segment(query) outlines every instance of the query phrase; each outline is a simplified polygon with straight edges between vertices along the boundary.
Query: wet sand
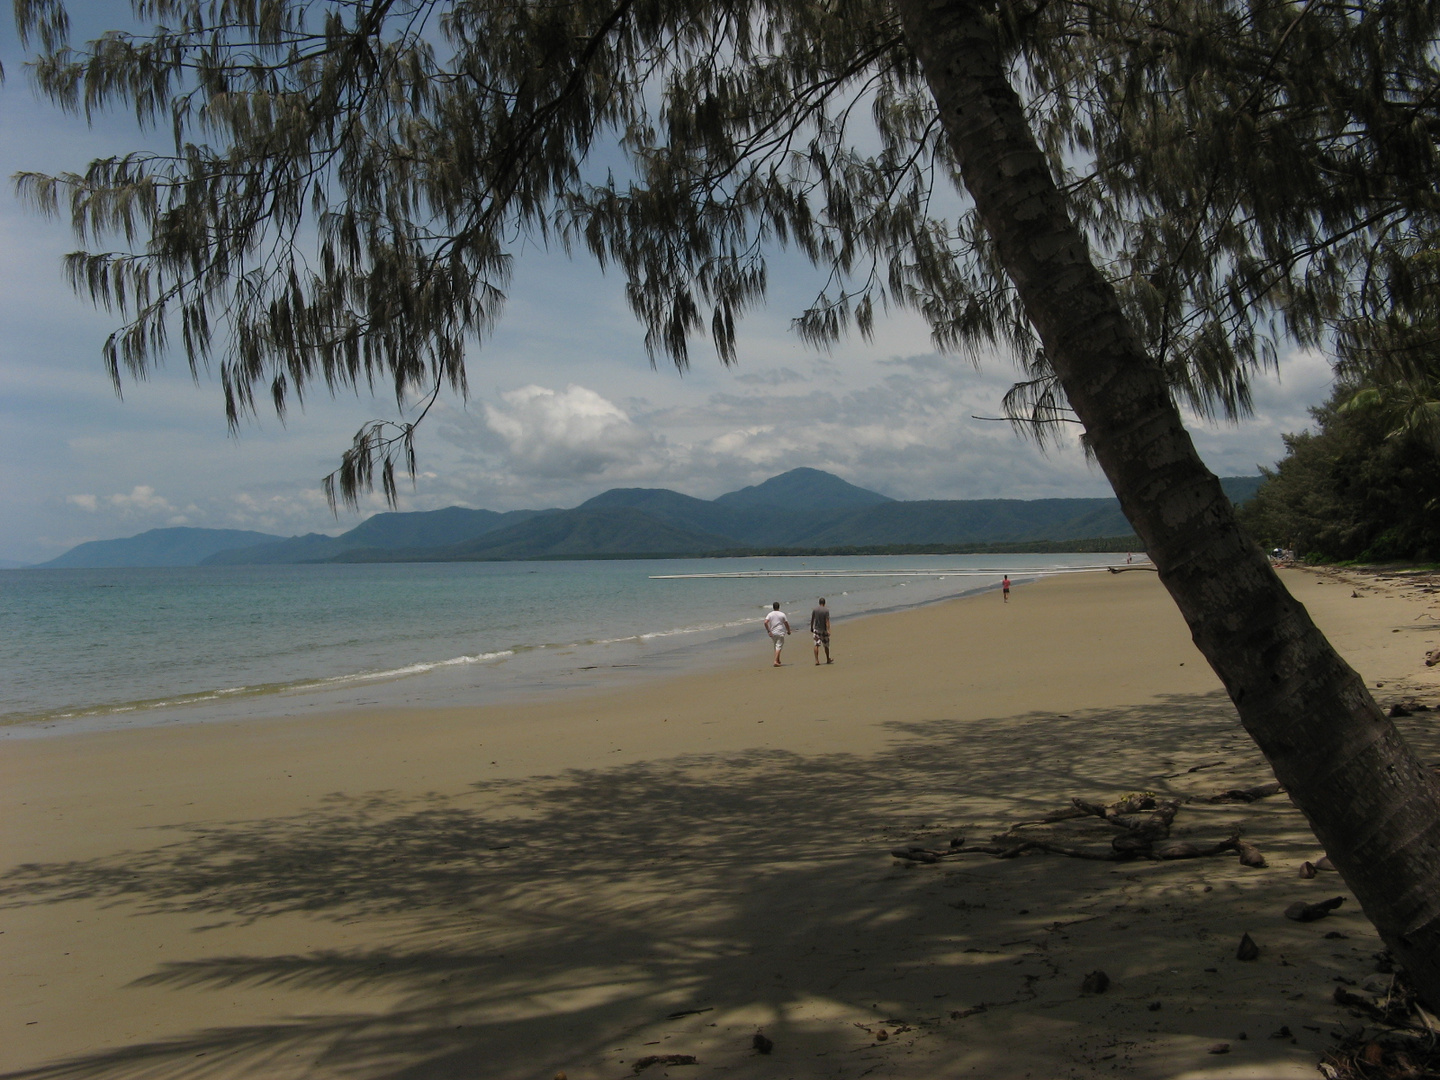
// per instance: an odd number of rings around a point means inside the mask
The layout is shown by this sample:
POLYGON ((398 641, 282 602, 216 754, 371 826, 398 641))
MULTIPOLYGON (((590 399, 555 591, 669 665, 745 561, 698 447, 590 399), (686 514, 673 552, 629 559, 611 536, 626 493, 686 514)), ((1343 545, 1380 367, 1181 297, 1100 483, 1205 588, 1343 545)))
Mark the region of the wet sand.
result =
MULTIPOLYGON (((897 844, 983 837, 1081 798, 1099 801, 1142 790, 1187 796, 1260 783, 1270 776, 1152 573, 1059 578, 922 609, 837 623, 833 666, 814 667, 807 636, 792 636, 778 672, 757 624, 753 654, 742 663, 582 696, 484 708, 330 715, 116 731, 10 742, 0 750, 0 1074, 6 1077, 549 1078, 621 1078, 647 1055, 694 1055, 696 1065, 651 1065, 643 1075, 685 1077, 1310 1077, 1334 1030, 1357 1023, 1329 1000, 1336 976, 1371 982, 1379 942, 1352 900, 1323 922, 1297 925, 1280 916, 1291 901, 1349 894, 1334 873, 1303 881, 1297 866, 1321 852, 1284 796, 1248 805, 1186 805, 1174 833, 1208 843, 1241 826, 1270 866, 1247 870, 1231 855, 1179 862, 1110 864, 1042 854, 1000 861, 979 854, 908 870, 887 854, 897 844), (1234 947, 1246 931, 1262 948, 1257 961, 1237 962, 1234 947), (1080 991, 1094 969, 1112 979, 1104 995, 1080 991), (757 1029, 775 1044, 768 1056, 752 1048, 757 1029)), ((1440 672, 1421 661, 1440 641, 1440 603, 1407 585, 1293 571, 1285 579, 1384 704, 1410 696, 1440 706, 1440 672)), ((1428 761, 1440 756, 1429 713, 1401 722, 1428 761)))

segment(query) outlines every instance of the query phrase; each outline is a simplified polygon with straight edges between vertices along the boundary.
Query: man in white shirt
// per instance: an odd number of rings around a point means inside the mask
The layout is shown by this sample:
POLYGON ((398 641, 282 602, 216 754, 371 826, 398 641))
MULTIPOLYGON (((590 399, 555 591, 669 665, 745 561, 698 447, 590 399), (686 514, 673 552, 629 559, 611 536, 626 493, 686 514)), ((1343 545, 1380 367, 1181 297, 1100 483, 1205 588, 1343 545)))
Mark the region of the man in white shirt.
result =
POLYGON ((790 634, 792 630, 787 617, 780 609, 780 601, 775 601, 771 612, 767 613, 764 619, 764 627, 774 643, 774 667, 782 666, 781 659, 781 652, 784 642, 785 636, 790 634))

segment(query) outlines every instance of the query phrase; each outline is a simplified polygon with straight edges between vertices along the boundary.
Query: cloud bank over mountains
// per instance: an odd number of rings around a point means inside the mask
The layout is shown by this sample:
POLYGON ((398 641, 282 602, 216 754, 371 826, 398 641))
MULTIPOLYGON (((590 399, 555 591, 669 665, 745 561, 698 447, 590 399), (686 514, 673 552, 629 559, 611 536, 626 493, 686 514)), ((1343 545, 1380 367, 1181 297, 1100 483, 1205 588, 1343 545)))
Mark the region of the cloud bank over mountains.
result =
MULTIPOLYGON (((1051 498, 1108 495, 1104 477, 1084 457, 1072 432, 1064 432, 1061 446, 1044 453, 1005 424, 973 418, 994 415, 1011 376, 1001 364, 981 372, 954 358, 922 354, 839 364, 827 359, 735 375, 719 371, 697 381, 644 371, 651 393, 611 397, 582 381, 547 386, 538 381, 439 406, 419 436, 420 470, 413 485, 402 484, 401 507, 410 510, 457 505, 495 509, 573 505, 615 486, 668 487, 707 499, 797 466, 819 468, 899 499, 1051 498), (703 395, 689 390, 698 381, 708 382, 703 395)), ((37 559, 81 540, 128 534, 140 526, 187 525, 294 533, 343 531, 384 506, 376 496, 362 501, 361 512, 332 517, 316 481, 348 434, 340 419, 326 415, 303 431, 249 431, 222 443, 202 430, 194 431, 195 459, 243 456, 271 463, 285 454, 271 439, 305 448, 277 476, 239 464, 226 470, 236 491, 209 480, 203 461, 156 463, 166 477, 124 488, 64 492, 47 511, 51 517, 69 516, 68 529, 42 548, 5 537, 8 552, 37 559)), ((1298 357, 1290 370, 1304 386, 1304 398, 1267 383, 1257 393, 1257 418, 1238 425, 1195 425, 1196 441, 1217 473, 1242 476, 1280 456, 1277 432, 1304 427, 1306 406, 1328 390, 1329 370, 1320 357, 1298 357)), ((117 461, 113 473, 130 480, 117 461)))
POLYGON ((594 390, 573 383, 560 391, 533 384, 500 394, 499 404, 483 404, 486 425, 504 444, 510 473, 547 480, 571 480, 629 471, 664 450, 660 439, 635 424, 623 410, 594 390))

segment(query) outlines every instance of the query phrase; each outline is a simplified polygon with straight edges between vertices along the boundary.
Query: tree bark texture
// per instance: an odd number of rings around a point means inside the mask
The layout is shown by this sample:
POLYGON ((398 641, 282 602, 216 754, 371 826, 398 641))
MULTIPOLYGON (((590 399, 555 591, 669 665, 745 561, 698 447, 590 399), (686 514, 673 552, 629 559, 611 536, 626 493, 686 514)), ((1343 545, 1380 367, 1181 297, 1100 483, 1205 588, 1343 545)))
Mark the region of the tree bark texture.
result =
POLYGON ((1280 581, 1263 552, 1240 532, 1229 500, 1193 448, 1157 362, 1146 353, 1065 205, 1010 82, 987 4, 980 0, 894 0, 905 32, 932 91, 971 196, 1104 471, 1190 628, 1193 640, 1222 680, 1244 723, 1374 924, 1432 1008, 1440 1007, 1440 782, 1419 762, 1373 700, 1360 677, 1342 660, 1280 581))

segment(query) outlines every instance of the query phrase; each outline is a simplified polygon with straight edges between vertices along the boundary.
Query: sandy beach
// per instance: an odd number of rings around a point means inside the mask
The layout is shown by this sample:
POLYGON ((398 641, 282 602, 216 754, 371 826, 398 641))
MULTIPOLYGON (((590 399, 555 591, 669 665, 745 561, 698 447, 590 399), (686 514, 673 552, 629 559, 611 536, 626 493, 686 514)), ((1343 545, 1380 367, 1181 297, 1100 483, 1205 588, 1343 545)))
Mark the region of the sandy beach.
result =
MULTIPOLYGON (((745 662, 583 696, 484 708, 336 715, 147 728, 8 742, 0 748, 0 1077, 202 1077, 621 1080, 648 1056, 691 1055, 695 1064, 650 1064, 644 1077, 1309 1077, 1336 1033, 1359 1023, 1330 1000, 1336 977, 1374 984, 1378 939, 1351 898, 1329 919, 1302 925, 1281 917, 1289 903, 1349 894, 1333 872, 1303 880, 1296 869, 1323 854, 1284 795, 1249 804, 1186 804, 1174 834, 1208 844, 1241 827, 1269 864, 1248 870, 1232 854, 1171 862, 1095 862, 1038 853, 1004 861, 978 854, 910 868, 887 853, 897 845, 983 838, 1082 798, 1103 802, 1140 790, 1188 797, 1271 779, 1153 573, 1070 576, 925 608, 836 624, 833 666, 813 667, 808 635, 793 636, 776 671, 760 626, 745 662), (1244 932, 1261 947, 1257 960, 1235 959, 1244 932), (1087 973, 1107 974, 1108 992, 1081 992, 1087 973)), ((1440 642, 1440 601, 1403 583, 1290 570, 1284 579, 1385 705, 1410 697, 1440 707, 1440 671, 1421 662, 1440 642)), ((1433 711, 1398 721, 1428 762, 1440 758, 1433 711)))

